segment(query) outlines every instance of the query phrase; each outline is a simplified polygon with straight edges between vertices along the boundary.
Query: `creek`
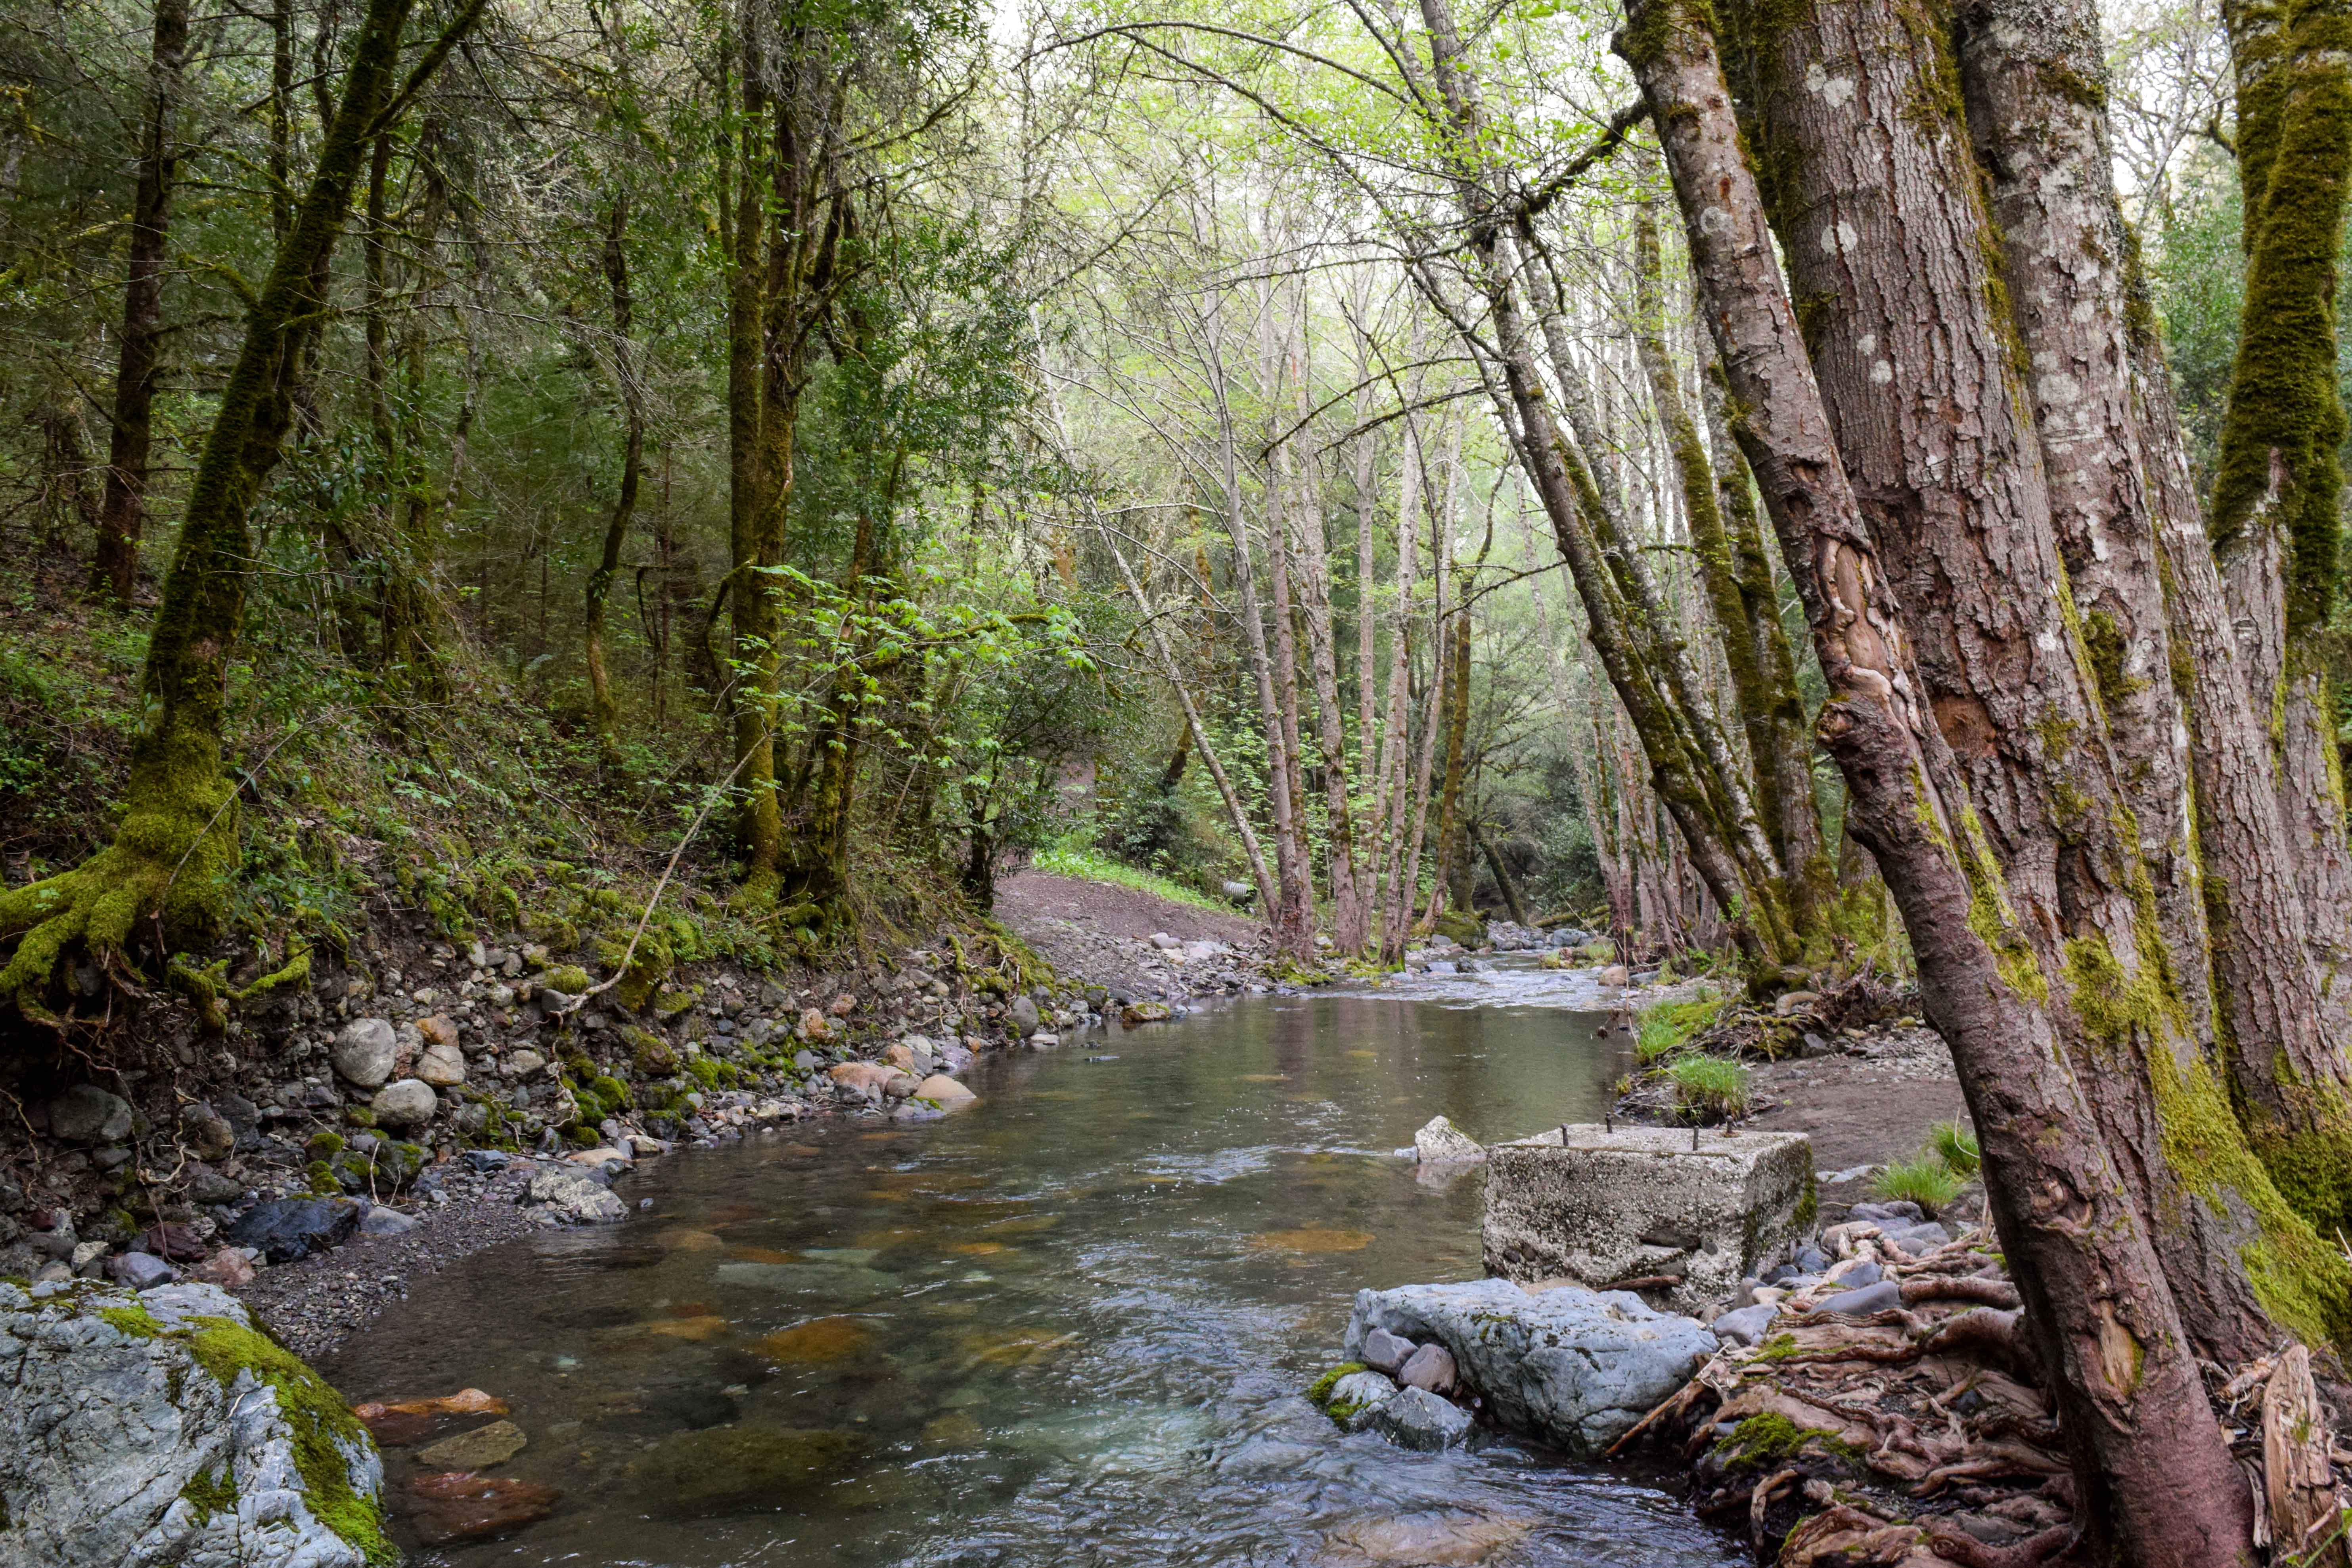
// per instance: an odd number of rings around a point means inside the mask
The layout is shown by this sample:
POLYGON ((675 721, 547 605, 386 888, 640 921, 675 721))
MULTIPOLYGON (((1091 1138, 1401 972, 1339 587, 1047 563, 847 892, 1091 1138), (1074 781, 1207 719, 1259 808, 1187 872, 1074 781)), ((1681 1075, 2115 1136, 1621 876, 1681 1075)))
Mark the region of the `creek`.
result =
MULTIPOLYGON (((415 1552, 418 1563, 1071 1565, 1492 1563, 1694 1568, 1748 1560, 1641 1475, 1576 1465, 1515 1441, 1434 1456, 1340 1432, 1299 1395, 1333 1362, 1355 1289, 1478 1277, 1479 1173, 1438 1179, 1396 1153, 1439 1111, 1484 1142, 1599 1116, 1631 1055, 1585 973, 1506 960, 1496 974, 1407 978, 1379 990, 1250 998, 1181 1021, 976 1063, 977 1106, 931 1124, 822 1123, 668 1158, 617 1184, 634 1211, 621 1226, 550 1234, 475 1255, 412 1285, 410 1298, 321 1367, 352 1400, 486 1389, 508 1400, 530 1446, 498 1471, 562 1489, 556 1514, 502 1541, 415 1552)), ((410 1450, 386 1451, 388 1495, 417 1471, 410 1450)))

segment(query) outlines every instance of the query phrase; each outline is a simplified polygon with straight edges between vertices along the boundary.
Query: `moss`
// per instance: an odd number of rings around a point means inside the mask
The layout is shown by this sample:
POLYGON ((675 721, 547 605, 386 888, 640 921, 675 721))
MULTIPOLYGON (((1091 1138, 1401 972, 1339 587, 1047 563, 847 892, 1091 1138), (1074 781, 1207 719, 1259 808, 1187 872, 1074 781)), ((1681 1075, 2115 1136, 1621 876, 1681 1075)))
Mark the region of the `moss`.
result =
MULTIPOLYGON (((1968 924, 1992 952, 1998 974, 2013 993, 2040 1005, 2047 1003, 2050 989, 2037 959, 2020 929, 1999 867, 1972 805, 1962 805, 1961 825, 1968 840, 1968 854, 1954 856, 1971 890, 1968 924)), ((1946 839, 1948 852, 1953 847, 1946 839)))
POLYGON ((325 1160, 312 1160, 307 1167, 306 1172, 311 1193, 320 1195, 335 1195, 341 1194, 342 1186, 333 1164, 325 1160))
POLYGON ((2352 1343, 2352 1265, 2294 1211, 2254 1153, 2235 1118, 2226 1092, 2202 1059, 2182 1068, 2168 1050, 2152 1051, 2150 1073, 2166 1157, 2190 1194, 2218 1207, 2235 1200, 2252 1211, 2260 1236, 2246 1247, 2242 1258, 2255 1295, 2271 1317, 2311 1345, 2352 1343))
POLYGON ((575 964, 551 966, 539 977, 539 984, 544 989, 551 989, 571 995, 579 995, 588 991, 594 983, 584 968, 575 964))
POLYGON ((194 1522, 199 1526, 208 1523, 214 1514, 234 1512, 238 1496, 232 1465, 224 1462, 216 1477, 208 1470, 199 1470, 182 1489, 178 1496, 189 1504, 194 1522))
POLYGON ((643 1028, 632 1026, 620 1030, 620 1037, 630 1050, 633 1062, 640 1073, 651 1075, 666 1075, 677 1069, 677 1055, 669 1042, 659 1036, 643 1028))
POLYGON ((2145 689, 2147 682, 2128 676, 2125 670, 2126 639, 2114 617, 2103 610, 2095 610, 2084 621, 2083 636, 2090 668, 2102 701, 2109 706, 2145 689))
POLYGON ((345 1140, 340 1135, 331 1131, 321 1130, 311 1136, 305 1143, 305 1156, 313 1161, 330 1160, 343 1152, 346 1146, 345 1140))
MULTIPOLYGON (((648 930, 640 939, 612 993, 616 1004, 630 1013, 641 1013, 654 1001, 658 988, 675 965, 670 945, 648 930)), ((608 942, 599 955, 610 966, 619 966, 628 950, 625 943, 608 942)))
POLYGON ((98 1316, 122 1333, 135 1338, 149 1339, 162 1335, 163 1331, 142 1305, 100 1309, 98 1316))
POLYGON ((197 1318, 195 1331, 186 1336, 194 1359, 227 1391, 243 1373, 275 1392, 279 1414, 291 1434, 296 1468, 303 1479, 310 1512, 372 1564, 396 1564, 399 1555, 384 1534, 380 1507, 352 1487, 350 1456, 368 1451, 368 1436, 338 1396, 310 1367, 262 1333, 227 1318, 197 1318))
POLYGON ((2216 546, 2227 545, 2272 506, 2288 538, 2287 622, 2291 635, 2326 625, 2333 607, 2340 547, 2339 462, 2347 424, 2336 370, 2338 245, 2352 166, 2352 82, 2340 63, 2352 40, 2352 21, 2333 7, 2299 7, 2290 26, 2249 32, 2241 61, 2238 143, 2248 246, 2242 322, 2217 465, 2211 532, 2216 546))
POLYGON ((1818 1184, 1814 1174, 1809 1171, 1804 1190, 1793 1213, 1793 1222, 1796 1231, 1801 1234, 1810 1233, 1818 1220, 1820 1208, 1818 1184))
POLYGON ((1356 1373, 1368 1370, 1364 1363, 1351 1362, 1339 1364, 1324 1373, 1306 1392, 1306 1397, 1319 1408, 1328 1405, 1332 1390, 1340 1380, 1356 1373))
POLYGON ((699 986, 661 993, 654 998, 654 1009, 657 1016, 666 1020, 677 1017, 689 1010, 699 999, 701 993, 699 986))

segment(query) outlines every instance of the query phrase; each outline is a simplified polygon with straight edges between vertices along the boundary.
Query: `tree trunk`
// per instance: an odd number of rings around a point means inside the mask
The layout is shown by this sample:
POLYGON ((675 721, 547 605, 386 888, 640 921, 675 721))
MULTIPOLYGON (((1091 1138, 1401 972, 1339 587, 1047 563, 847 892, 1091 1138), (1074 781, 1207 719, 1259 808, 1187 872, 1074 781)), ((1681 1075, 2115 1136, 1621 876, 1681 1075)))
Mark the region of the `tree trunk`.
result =
POLYGON ((1471 834, 1487 863, 1514 922, 1528 929, 1534 929, 1535 919, 1506 862, 1484 827, 1474 819, 1470 825, 1471 834))
POLYGON ((1927 117, 1948 42, 1877 6, 1850 4, 1752 39, 1757 117, 1775 180, 1793 290, 1807 301, 1808 341, 1846 466, 1906 608, 1933 714, 1969 782, 1979 826, 2022 935, 2006 955, 2017 993, 2044 1011, 2074 1059, 2107 1143, 2143 1215, 2168 1230, 2163 1259, 2189 1335, 2201 1354, 2224 1366, 2252 1358, 2274 1341, 2273 1316, 2318 1339, 2345 1318, 2344 1266, 2285 1205, 2227 1116, 2225 1088, 2205 1060, 2107 733, 2082 624, 2066 579, 2010 324, 1993 312, 2002 285, 1963 124, 1927 117), (2218 1108, 2220 1147, 2185 1159, 2183 1140, 2209 1136, 2193 1106, 2218 1108), (1809 68, 1832 61, 1853 93, 1808 89, 1809 68))
MULTIPOLYGON (((2241 332, 2221 442, 2210 528, 2257 710, 2268 714, 2284 826, 2305 908, 2313 963, 2322 975, 2340 975, 2352 966, 2352 873, 2330 658, 2323 639, 2334 610, 2339 569, 2342 476, 2337 457, 2347 429, 2337 376, 2336 305, 2339 239, 2352 174, 2352 6, 2340 0, 2236 0, 2223 6, 2235 78, 2246 268, 2241 332)), ((2352 986, 2322 985, 2322 1029, 2340 1046, 2352 1039, 2352 986)), ((2343 1183, 2341 1156, 2317 1152, 2303 1163, 2315 1175, 2331 1159, 2343 1183)))
MULTIPOLYGON (((391 103, 410 0, 371 0, 289 235, 247 313, 245 336, 200 456, 142 677, 147 718, 132 746, 124 817, 113 844, 77 869, 0 895, 0 933, 17 935, 16 951, 0 975, 0 994, 29 1017, 46 1016, 39 994, 71 945, 106 957, 122 951, 137 927, 152 920, 163 947, 212 926, 225 907, 227 877, 237 862, 235 786, 223 772, 223 709, 228 672, 237 650, 254 551, 248 513, 292 426, 294 374, 304 342, 324 317, 326 264, 344 226, 378 121, 391 103)), ((426 78, 480 13, 477 4, 461 12, 411 75, 426 78)))
MULTIPOLYGON (((1735 705, 1744 723, 1758 815, 1789 878, 1790 914, 1799 945, 1809 953, 1826 957, 1834 884, 1826 858, 1807 763, 1811 748, 1768 560, 1759 547, 1736 551, 1721 503, 1734 493, 1729 479, 1720 484, 1665 346, 1661 260, 1655 222, 1645 205, 1635 219, 1635 347, 1678 483, 1700 583, 1717 629, 1735 705)), ((1748 532, 1755 527, 1743 472, 1734 475, 1748 532)))
MULTIPOLYGON (((1740 416, 1737 428, 1801 586, 1830 694, 1821 729, 1850 786, 1853 828, 1872 848, 1914 936, 1927 1012, 1949 1044, 1984 1147, 1989 1194, 2076 1460, 2084 1513, 2106 1554, 2150 1568, 2243 1561, 2252 1531, 2248 1495, 2210 1410, 2151 1234, 2103 1146, 2033 940, 2058 911, 2029 906, 1995 858, 1965 762, 1929 707, 1930 689, 1856 493, 1870 480, 1852 484, 1776 265, 1772 240, 1704 12, 1689 0, 1634 0, 1619 47, 1633 66, 1660 132, 1708 318, 1740 416)), ((1869 20, 1825 6, 1769 44, 1826 68, 1868 67, 1836 79, 1880 133, 1920 102, 1902 39, 1870 36, 1869 20)), ((1904 193, 1874 184, 1840 187, 1895 207, 1865 213, 1834 203, 1801 208, 1831 237, 1830 255, 1851 265, 1876 254, 1862 243, 1861 220, 1891 221, 1904 193)), ((1805 178, 1823 153, 1811 144, 1773 168, 1805 178)), ((1950 361, 1909 358, 1916 377, 1958 369, 1950 361)), ((1950 267, 1957 258, 1922 246, 1895 253, 1950 267)), ((1851 408, 1840 426, 1853 442, 1865 422, 1851 408)), ((1964 310, 1983 293, 1947 295, 1964 310)), ((1808 287, 1791 246, 1794 289, 1808 287)), ((1938 407, 1977 406, 1947 392, 1938 407)), ((1872 151, 1909 141, 1910 126, 1872 151)))
POLYGON ((162 303, 168 249, 169 208, 177 170, 174 118, 188 37, 187 0, 155 0, 149 87, 141 130, 138 174, 131 217, 109 458, 100 509, 91 584, 119 605, 128 605, 135 587, 152 443, 152 412, 163 332, 162 303))
POLYGON ((2018 331, 2036 364, 2035 413, 2058 526, 2109 729, 2120 754, 2134 759, 2123 776, 2168 943, 2188 955, 2180 988, 2199 1038, 2218 1041, 2213 1069, 2231 1081, 2240 1119, 2282 1194, 2326 1236, 2352 1223, 2352 1074, 2308 938, 2311 919, 2294 881, 2295 855, 2279 816, 2276 772, 2221 616, 2225 605, 2186 475, 2180 436, 2153 324, 2134 325, 2129 241, 2113 190, 2105 122, 2095 103, 2052 84, 2100 79, 2097 15, 2087 0, 1984 0, 1968 18, 1959 57, 1979 162, 1989 168, 2018 331), (2207 999, 2208 952, 2219 1016, 2207 999), (2183 805, 2193 797, 2195 840, 2183 805))
POLYGON ((600 558, 586 588, 583 630, 584 657, 591 689, 592 717, 601 755, 607 769, 620 766, 616 705, 606 664, 605 634, 607 604, 636 507, 642 475, 644 439, 643 401, 634 357, 633 309, 625 246, 629 206, 625 194, 614 197, 602 262, 610 290, 614 320, 613 353, 615 382, 625 418, 624 458, 616 500, 605 529, 600 558))

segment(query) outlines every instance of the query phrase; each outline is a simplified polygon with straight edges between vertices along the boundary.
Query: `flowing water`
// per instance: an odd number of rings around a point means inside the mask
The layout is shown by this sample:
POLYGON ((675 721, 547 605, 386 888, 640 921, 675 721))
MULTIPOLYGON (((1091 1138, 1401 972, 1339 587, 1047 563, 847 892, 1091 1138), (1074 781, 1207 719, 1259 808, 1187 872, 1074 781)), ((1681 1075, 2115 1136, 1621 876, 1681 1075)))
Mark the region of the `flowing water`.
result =
MULTIPOLYGON (((420 1552, 425 1563, 738 1564, 1730 1564, 1746 1559, 1660 1489, 1510 1442, 1430 1456, 1337 1430, 1299 1395, 1336 1355, 1356 1288, 1478 1278, 1479 1174, 1437 1181, 1395 1152, 1437 1111, 1488 1142, 1598 1115, 1629 1058, 1622 1031, 1599 1039, 1590 978, 1509 966, 1499 975, 1413 980, 1382 992, 1250 999, 1173 1024, 984 1060, 971 1076, 982 1101, 947 1121, 904 1128, 846 1121, 672 1156, 617 1189, 654 1204, 618 1227, 549 1235, 477 1255, 412 1287, 412 1299, 324 1369, 352 1399, 433 1394, 472 1384, 507 1398, 530 1446, 498 1472, 562 1488, 556 1514, 505 1540, 420 1552)), ((387 1452, 390 1490, 417 1471, 408 1450, 387 1452)))

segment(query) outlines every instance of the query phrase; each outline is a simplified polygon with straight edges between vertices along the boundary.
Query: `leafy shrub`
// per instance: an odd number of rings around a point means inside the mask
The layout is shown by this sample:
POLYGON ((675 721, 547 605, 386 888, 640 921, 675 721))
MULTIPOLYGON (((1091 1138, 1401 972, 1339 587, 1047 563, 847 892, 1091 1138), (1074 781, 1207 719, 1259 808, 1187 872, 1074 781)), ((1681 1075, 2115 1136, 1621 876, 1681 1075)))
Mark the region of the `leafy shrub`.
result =
POLYGON ((1695 1121, 1720 1121, 1746 1113, 1750 1102, 1749 1071, 1735 1059, 1695 1055, 1678 1059, 1666 1070, 1675 1088, 1677 1106, 1695 1121))
POLYGON ((1957 1200, 1965 1183, 1938 1155, 1929 1151, 1913 1161, 1890 1163, 1879 1173, 1872 1184, 1874 1194, 1888 1201, 1907 1201, 1917 1205, 1923 1212, 1932 1216, 1957 1200))

